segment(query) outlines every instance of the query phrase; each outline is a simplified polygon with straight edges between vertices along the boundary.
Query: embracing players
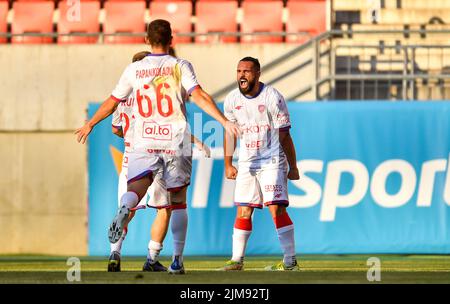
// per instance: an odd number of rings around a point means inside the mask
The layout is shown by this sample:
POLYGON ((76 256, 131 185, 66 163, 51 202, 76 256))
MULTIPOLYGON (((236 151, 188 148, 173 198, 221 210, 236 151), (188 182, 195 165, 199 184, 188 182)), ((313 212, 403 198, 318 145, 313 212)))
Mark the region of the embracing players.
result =
MULTIPOLYGON (((212 99, 199 85, 191 64, 187 61, 173 57, 168 54, 172 38, 170 23, 160 19, 152 21, 149 25, 146 40, 152 47, 152 54, 127 66, 111 96, 100 107, 89 122, 75 132, 83 144, 95 125, 112 113, 120 102, 124 102, 131 93, 135 92, 136 100, 133 110, 135 121, 132 148, 128 157, 128 181, 127 192, 121 197, 121 206, 110 227, 109 238, 112 243, 117 242, 122 235, 132 208, 136 207, 152 183, 157 172, 162 169, 162 178, 167 188, 170 203, 186 207, 186 188, 190 181, 192 161, 191 133, 188 126, 184 101, 182 95, 183 89, 187 91, 199 107, 221 123, 227 132, 234 136, 239 136, 240 132, 237 126, 224 117, 212 99)), ((143 269, 150 271, 165 271, 165 267, 159 263, 158 258, 167 231, 172 208, 160 208, 153 224, 148 248, 149 252, 143 269)), ((170 273, 184 273, 183 261, 176 255, 169 269, 170 273)))

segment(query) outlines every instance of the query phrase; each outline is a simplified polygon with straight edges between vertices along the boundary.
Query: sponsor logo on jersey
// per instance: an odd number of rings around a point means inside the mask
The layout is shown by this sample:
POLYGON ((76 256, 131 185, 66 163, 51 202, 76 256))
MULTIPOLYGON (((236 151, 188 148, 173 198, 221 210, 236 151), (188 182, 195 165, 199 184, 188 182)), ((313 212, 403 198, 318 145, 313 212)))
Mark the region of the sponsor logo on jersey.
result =
POLYGON ((264 133, 268 131, 270 131, 271 127, 269 124, 266 124, 262 125, 255 125, 242 127, 242 131, 244 134, 259 133, 263 132, 264 133))
POLYGON ((157 123, 153 122, 144 122, 143 127, 143 132, 142 137, 144 138, 148 138, 156 140, 165 140, 169 141, 172 140, 172 127, 170 124, 162 125, 158 125, 157 123))
POLYGON ((278 114, 277 115, 276 119, 278 123, 278 124, 282 125, 290 123, 289 115, 281 113, 280 113, 278 114))
POLYGON ((283 186, 281 185, 265 185, 265 192, 281 192, 283 190, 283 186))
POLYGON ((239 105, 235 107, 236 110, 240 110, 243 106, 241 105, 239 105))
POLYGON ((277 194, 276 195, 275 193, 274 198, 278 199, 283 195, 280 193, 277 194))

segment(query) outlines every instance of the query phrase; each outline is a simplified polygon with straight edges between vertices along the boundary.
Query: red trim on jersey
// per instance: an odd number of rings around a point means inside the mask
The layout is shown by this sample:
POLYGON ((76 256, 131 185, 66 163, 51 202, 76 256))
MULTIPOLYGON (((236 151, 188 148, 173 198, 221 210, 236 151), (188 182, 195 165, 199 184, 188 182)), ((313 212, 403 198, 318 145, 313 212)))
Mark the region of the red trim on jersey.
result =
POLYGON ((185 209, 187 208, 187 204, 173 204, 172 206, 171 204, 171 209, 174 210, 185 209))
POLYGON ((194 91, 199 88, 201 88, 201 86, 199 85, 197 85, 195 86, 190 89, 189 89, 187 93, 189 94, 187 95, 191 95, 193 91, 194 91))
POLYGON ((112 95, 109 97, 118 102, 123 102, 127 100, 125 99, 120 99, 112 95))
POLYGON ((251 231, 252 229, 252 222, 251 218, 236 218, 235 221, 234 228, 242 230, 251 231))
POLYGON ((264 203, 265 206, 274 205, 283 205, 287 207, 289 205, 289 201, 287 200, 278 200, 274 201, 269 201, 264 203))
POLYGON ((130 143, 128 142, 124 142, 124 144, 126 147, 130 147, 130 143))
POLYGON ((161 209, 168 209, 172 207, 170 205, 160 206, 156 206, 146 205, 151 208, 158 209, 158 210, 161 209))
POLYGON ((151 170, 146 170, 148 171, 145 171, 135 177, 134 177, 126 182, 128 183, 126 184, 129 184, 136 181, 148 176, 151 176, 149 177, 153 178, 153 175, 151 170))
POLYGON ((177 192, 181 190, 185 187, 189 186, 191 184, 189 183, 184 185, 183 186, 171 188, 167 188, 167 191, 172 192, 177 192))
POLYGON ((255 208, 262 209, 262 205, 261 204, 245 203, 235 202, 234 205, 237 206, 242 206, 255 208))
POLYGON ((139 205, 135 207, 130 209, 132 211, 136 211, 141 209, 145 209, 147 207, 143 205, 139 205))
POLYGON ((273 218, 277 229, 287 226, 292 225, 293 223, 289 216, 287 212, 285 212, 273 218))

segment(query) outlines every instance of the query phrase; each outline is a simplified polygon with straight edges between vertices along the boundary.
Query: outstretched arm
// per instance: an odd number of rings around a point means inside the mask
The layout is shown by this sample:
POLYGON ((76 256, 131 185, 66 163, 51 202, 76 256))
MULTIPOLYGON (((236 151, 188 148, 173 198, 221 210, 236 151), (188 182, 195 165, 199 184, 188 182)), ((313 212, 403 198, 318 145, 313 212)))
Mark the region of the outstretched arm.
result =
POLYGON ((91 132, 95 125, 113 113, 119 103, 119 101, 111 97, 105 100, 97 111, 94 115, 89 121, 85 123, 85 125, 78 129, 73 133, 77 135, 77 141, 83 144, 85 143, 88 136, 91 132))
POLYGON ((204 152, 205 153, 205 157, 209 158, 211 155, 210 149, 208 145, 205 144, 196 137, 195 136, 191 134, 191 143, 193 143, 199 150, 204 152))
POLYGON ((240 136, 240 131, 237 125, 229 121, 218 108, 216 104, 213 100, 209 94, 208 94, 202 89, 198 86, 191 94, 195 103, 203 110, 208 114, 218 121, 225 129, 227 133, 231 134, 238 137, 240 136))

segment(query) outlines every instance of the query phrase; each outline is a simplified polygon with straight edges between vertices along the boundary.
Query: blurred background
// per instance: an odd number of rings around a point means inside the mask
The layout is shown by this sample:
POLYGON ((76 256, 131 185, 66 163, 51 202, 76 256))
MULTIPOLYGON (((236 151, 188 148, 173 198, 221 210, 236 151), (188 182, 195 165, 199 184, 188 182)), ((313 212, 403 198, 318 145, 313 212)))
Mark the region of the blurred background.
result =
MULTIPOLYGON (((110 133, 108 121, 94 134, 87 146, 78 144, 73 133, 88 118, 88 108, 92 110, 110 94, 123 70, 136 52, 150 49, 144 43, 146 25, 154 19, 168 19, 172 25, 176 55, 192 62, 202 87, 220 103, 235 86, 235 68, 239 59, 246 56, 258 57, 262 65, 262 81, 277 88, 288 101, 294 124, 293 132, 302 178, 297 184, 289 183, 298 253, 348 253, 379 252, 450 253, 450 246, 449 107, 447 100, 450 96, 450 0, 230 0, 148 1, 100 0, 88 1, 0 0, 0 113, 0 152, 3 173, 0 179, 0 254, 104 255, 108 253, 106 229, 116 209, 117 175, 111 146, 120 151, 123 147, 110 133), (337 160, 347 161, 341 168, 337 160)), ((190 225, 189 237, 199 236, 202 244, 187 245, 187 254, 221 255, 230 253, 233 218, 232 197, 220 196, 224 189, 229 192, 232 186, 223 181, 221 159, 215 159, 212 164, 194 162, 194 174, 189 196, 190 225), (199 186, 210 192, 194 192, 199 186)), ((248 254, 277 253, 280 249, 266 244, 278 244, 271 221, 265 209, 248 254)), ((147 210, 136 221, 124 249, 125 254, 144 255, 152 212, 147 210)), ((191 117, 197 110, 188 105, 191 117)))

